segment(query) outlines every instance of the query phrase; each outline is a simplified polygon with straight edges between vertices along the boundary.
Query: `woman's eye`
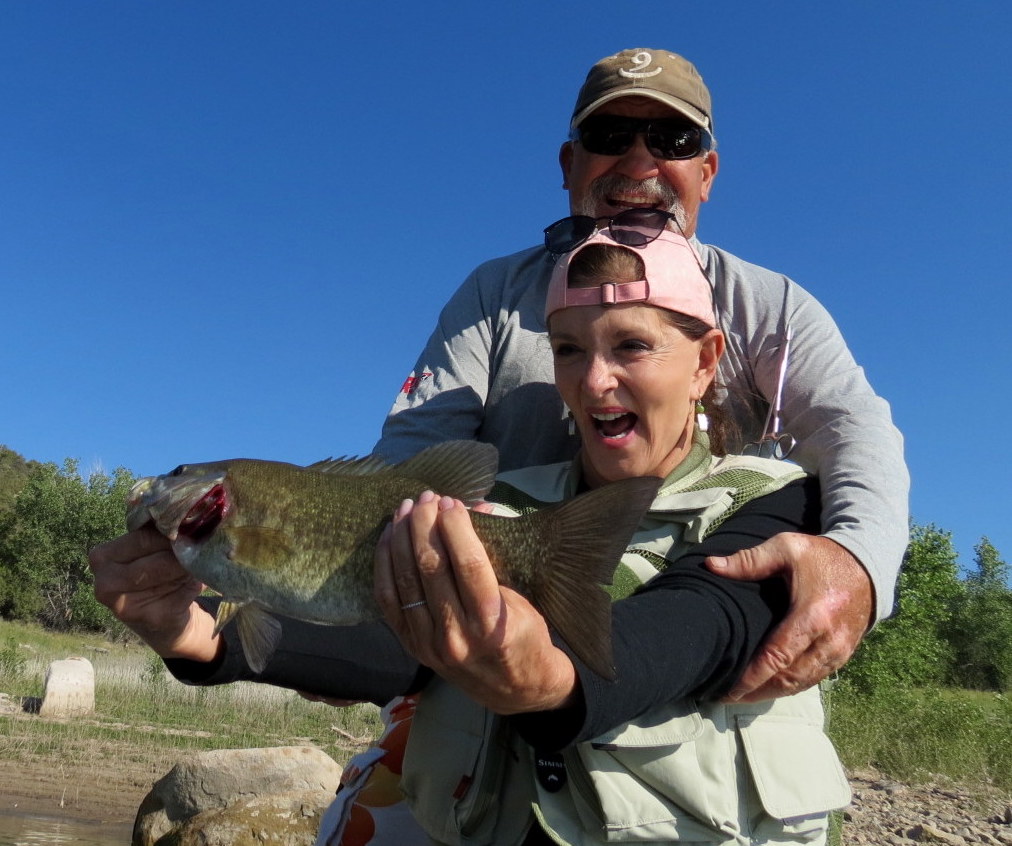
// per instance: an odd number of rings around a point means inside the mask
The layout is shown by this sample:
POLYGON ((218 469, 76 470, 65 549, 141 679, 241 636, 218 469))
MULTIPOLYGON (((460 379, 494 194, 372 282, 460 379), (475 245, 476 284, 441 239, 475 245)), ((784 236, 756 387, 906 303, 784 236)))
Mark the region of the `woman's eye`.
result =
POLYGON ((559 358, 571 355, 577 352, 577 348, 571 344, 559 344, 553 349, 553 354, 559 358))
POLYGON ((619 350, 640 352, 649 350, 650 346, 647 342, 635 339, 627 339, 619 345, 619 350))

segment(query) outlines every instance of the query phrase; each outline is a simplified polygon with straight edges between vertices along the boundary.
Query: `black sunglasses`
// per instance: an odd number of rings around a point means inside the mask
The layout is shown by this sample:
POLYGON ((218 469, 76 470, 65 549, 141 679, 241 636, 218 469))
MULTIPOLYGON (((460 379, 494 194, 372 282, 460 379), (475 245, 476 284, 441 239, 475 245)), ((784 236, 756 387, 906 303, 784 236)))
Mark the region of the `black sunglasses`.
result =
POLYGON ((595 115, 587 118, 572 131, 570 140, 579 140, 586 151, 593 154, 612 156, 624 155, 633 145, 637 135, 644 134, 648 152, 657 159, 670 160, 691 159, 713 148, 713 137, 707 130, 679 118, 646 119, 609 115, 595 115))
POLYGON ((607 222, 609 235, 616 243, 633 247, 643 246, 655 240, 672 220, 681 229, 674 214, 655 208, 629 208, 611 217, 596 218, 579 214, 558 220, 544 229, 546 249, 555 256, 571 251, 589 239, 607 222))

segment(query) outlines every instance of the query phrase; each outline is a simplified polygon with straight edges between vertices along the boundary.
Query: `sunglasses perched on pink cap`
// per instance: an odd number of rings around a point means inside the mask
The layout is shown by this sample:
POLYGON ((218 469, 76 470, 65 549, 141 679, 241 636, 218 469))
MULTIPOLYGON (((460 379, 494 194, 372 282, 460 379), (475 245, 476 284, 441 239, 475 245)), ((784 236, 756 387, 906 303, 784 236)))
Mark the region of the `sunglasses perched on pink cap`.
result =
POLYGON ((712 327, 716 326, 712 289, 700 266, 699 259, 685 237, 666 230, 658 231, 648 242, 634 246, 617 239, 607 229, 600 229, 584 239, 577 248, 561 256, 553 269, 548 289, 545 312, 546 320, 555 311, 574 306, 600 305, 605 306, 629 303, 641 303, 689 315, 712 327), (569 287, 569 268, 573 258, 585 249, 597 243, 622 248, 631 248, 643 261, 645 268, 644 279, 628 282, 609 282, 589 287, 569 287))

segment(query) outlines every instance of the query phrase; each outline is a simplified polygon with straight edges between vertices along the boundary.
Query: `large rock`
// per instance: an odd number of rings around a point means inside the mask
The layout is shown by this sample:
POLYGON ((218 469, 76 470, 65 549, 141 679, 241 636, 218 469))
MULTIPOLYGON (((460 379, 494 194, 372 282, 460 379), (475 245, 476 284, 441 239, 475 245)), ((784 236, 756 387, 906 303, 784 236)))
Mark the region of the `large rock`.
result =
POLYGON ((285 846, 308 846, 314 841, 321 814, 333 797, 342 771, 337 762, 315 747, 280 747, 263 749, 221 750, 199 753, 180 762, 152 788, 141 804, 134 826, 132 846, 241 846, 270 843, 285 846))
POLYGON ((54 661, 48 666, 45 676, 43 697, 39 709, 40 716, 51 717, 80 716, 93 713, 95 706, 95 689, 94 670, 90 661, 81 657, 72 657, 67 659, 54 661))

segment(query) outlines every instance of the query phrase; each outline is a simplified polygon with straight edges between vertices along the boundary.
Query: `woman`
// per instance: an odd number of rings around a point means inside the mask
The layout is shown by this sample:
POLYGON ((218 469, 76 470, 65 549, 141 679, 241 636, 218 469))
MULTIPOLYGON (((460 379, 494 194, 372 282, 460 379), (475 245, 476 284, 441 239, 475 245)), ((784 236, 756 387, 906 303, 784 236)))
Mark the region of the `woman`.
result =
MULTIPOLYGON (((616 680, 608 683, 582 665, 525 599, 497 582, 463 505, 430 493, 400 506, 376 553, 376 593, 388 622, 407 651, 435 673, 423 687, 412 718, 398 721, 385 741, 413 816, 434 842, 498 844, 640 842, 699 844, 824 843, 827 811, 847 804, 850 789, 824 732, 817 689, 765 704, 735 705, 716 701, 731 688, 757 644, 785 606, 784 585, 723 581, 702 567, 706 555, 727 555, 783 531, 818 532, 818 486, 793 465, 756 458, 714 456, 705 413, 724 341, 714 319, 710 288, 687 241, 667 231, 642 248, 628 248, 601 231, 558 261, 549 286, 546 314, 558 388, 581 435, 582 449, 575 462, 505 473, 491 495, 496 512, 516 514, 631 475, 662 476, 661 489, 616 573, 612 611, 616 680)), ((385 815, 375 798, 378 769, 359 775, 366 789, 354 803, 356 785, 345 792, 352 819, 343 843, 351 843, 355 813, 370 826, 385 815)), ((416 702, 401 705, 404 718, 416 702)))

